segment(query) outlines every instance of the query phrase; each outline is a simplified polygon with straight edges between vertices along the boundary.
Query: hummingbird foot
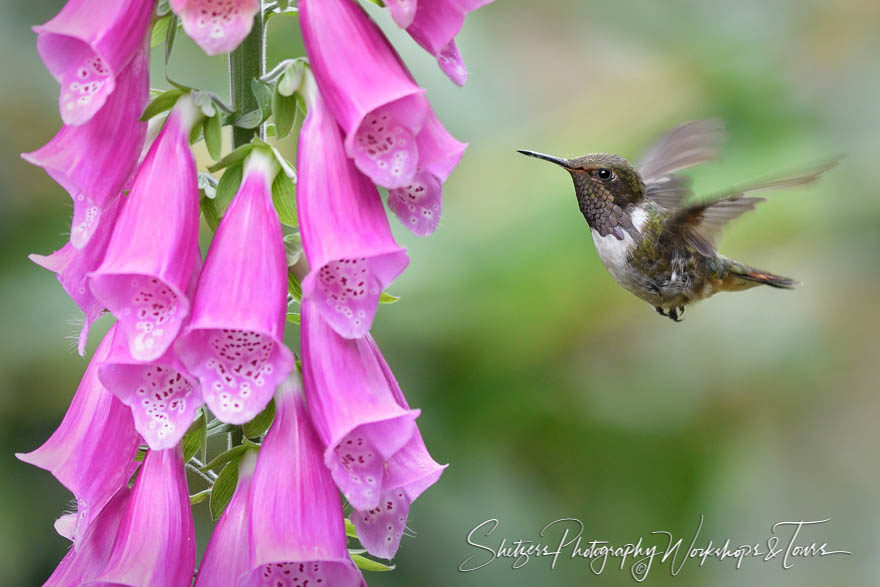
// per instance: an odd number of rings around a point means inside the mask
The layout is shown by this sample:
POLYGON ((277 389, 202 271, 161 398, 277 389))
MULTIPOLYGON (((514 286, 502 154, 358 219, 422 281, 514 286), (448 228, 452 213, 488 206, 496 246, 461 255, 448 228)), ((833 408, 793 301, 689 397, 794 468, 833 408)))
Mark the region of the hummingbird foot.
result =
POLYGON ((675 322, 679 322, 683 321, 683 317, 685 310, 685 306, 682 305, 676 308, 671 308, 668 312, 661 307, 656 305, 655 309, 659 315, 669 318, 675 322))

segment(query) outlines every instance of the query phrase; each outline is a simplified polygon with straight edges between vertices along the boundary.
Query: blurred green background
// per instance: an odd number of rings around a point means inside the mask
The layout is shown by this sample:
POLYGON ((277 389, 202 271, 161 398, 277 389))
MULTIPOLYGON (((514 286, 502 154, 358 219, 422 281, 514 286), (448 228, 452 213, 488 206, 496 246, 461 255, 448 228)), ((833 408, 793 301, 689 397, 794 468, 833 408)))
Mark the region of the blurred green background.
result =
MULTIPOLYGON (((623 544, 665 529, 689 542, 701 514, 706 516, 700 542, 764 543, 774 521, 831 519, 831 523, 803 533, 801 543, 822 542, 854 554, 802 560, 786 571, 778 561, 747 560, 738 571, 731 561, 690 561, 678 576, 656 563, 647 584, 687 586, 764 585, 880 585, 880 466, 875 458, 880 410, 880 197, 880 5, 874 0, 685 1, 585 0, 499 0, 470 16, 458 41, 471 75, 464 90, 450 84, 429 58, 376 7, 369 7, 423 85, 442 121, 471 148, 446 186, 442 226, 430 239, 416 239, 391 222, 413 261, 390 290, 402 300, 379 310, 373 331, 412 405, 422 408, 420 427, 435 458, 452 463, 441 480, 414 505, 409 523, 417 538, 404 538, 393 573, 367 575, 371 585, 632 585, 634 580, 611 564, 599 578, 590 574, 585 561, 536 559, 514 571, 508 558, 464 575, 456 567, 469 556, 485 557, 464 540, 471 527, 494 517, 501 525, 481 543, 496 547, 502 538, 536 540, 544 523, 572 516, 585 522, 585 537, 623 544), (674 324, 617 286, 599 262, 565 172, 514 153, 524 147, 564 156, 611 150, 635 160, 654 138, 678 123, 705 116, 723 117, 731 135, 723 160, 694 170, 696 191, 703 194, 844 153, 849 157, 815 187, 776 194, 756 212, 731 225, 721 246, 725 254, 805 282, 794 293, 761 288, 737 295, 723 294, 690 309, 684 323, 674 324)), ((51 18, 61 0, 9 2, 0 26, 0 60, 6 73, 0 99, 0 296, 0 342, 0 574, 7 585, 34 585, 44 581, 67 547, 51 526, 71 497, 49 474, 15 461, 12 452, 30 450, 44 441, 59 422, 86 364, 73 350, 78 312, 51 275, 25 259, 62 246, 69 223, 69 197, 42 172, 17 158, 47 141, 58 127, 57 86, 38 60, 29 26, 51 18)), ((180 81, 224 92, 224 58, 205 58, 180 34, 168 73, 180 81)), ((300 51, 296 19, 285 15, 270 25, 270 64, 300 51)), ((106 318, 92 332, 90 352, 110 323, 106 318)), ((155 86, 164 85, 158 52, 153 60, 155 86)), ((280 145, 293 158, 295 137, 280 145)))

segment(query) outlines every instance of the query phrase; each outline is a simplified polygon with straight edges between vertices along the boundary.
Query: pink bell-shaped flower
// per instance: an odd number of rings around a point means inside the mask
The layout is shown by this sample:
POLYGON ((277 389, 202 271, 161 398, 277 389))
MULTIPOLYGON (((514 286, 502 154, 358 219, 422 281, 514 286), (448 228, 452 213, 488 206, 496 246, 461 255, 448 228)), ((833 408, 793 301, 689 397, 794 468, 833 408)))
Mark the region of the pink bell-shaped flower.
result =
POLYGON ((161 451, 148 450, 117 531, 111 554, 104 569, 94 582, 101 585, 140 587, 184 587, 192 584, 196 553, 194 527, 187 486, 182 452, 180 447, 161 451))
POLYGON ((301 310, 301 337, 303 376, 312 421, 325 447, 324 461, 339 488, 356 510, 368 510, 376 507, 384 489, 383 485, 385 462, 409 442, 416 428, 415 421, 420 412, 402 407, 396 400, 367 337, 351 340, 340 337, 316 310, 314 302, 304 300, 301 310))
POLYGON ((186 293, 199 260, 198 235, 200 210, 195 164, 188 139, 191 128, 201 115, 189 94, 180 98, 138 170, 130 193, 118 218, 103 261, 88 277, 91 290, 95 297, 116 316, 128 340, 132 357, 139 361, 152 361, 162 356, 176 337, 191 308, 186 293))
POLYGON ((260 0, 170 0, 170 7, 181 19, 185 33, 210 56, 233 51, 250 32, 255 14, 260 8, 260 0))
POLYGON ((116 329, 110 352, 98 370, 99 378, 106 388, 131 409, 136 428, 151 449, 162 450, 175 447, 183 437, 203 403, 197 380, 189 373, 171 349, 167 350, 163 356, 148 363, 138 362, 131 357, 126 336, 121 330, 116 329))
POLYGON ((154 0, 68 0, 58 15, 43 25, 33 28, 38 35, 37 49, 46 66, 61 85, 59 107, 62 119, 66 125, 80 125, 91 119, 115 90, 120 73, 134 56, 145 48, 147 33, 154 7, 154 0))
POLYGON ((347 338, 359 338, 370 330, 381 293, 407 266, 409 259, 404 249, 394 241, 379 194, 368 178, 358 171, 345 154, 339 129, 308 77, 305 81, 308 106, 308 114, 301 130, 298 157, 297 209, 304 250, 311 269, 303 281, 303 296, 314 301, 324 317, 339 334, 347 338))
POLYGON ((193 304, 192 320, 176 345, 176 350, 183 362, 200 380, 203 398, 214 415, 223 422, 242 424, 252 419, 268 404, 277 385, 286 378, 295 365, 293 355, 283 343, 287 303, 287 266, 280 221, 272 203, 271 184, 279 167, 274 159, 260 148, 255 148, 246 162, 242 184, 219 225, 200 276, 193 304))
POLYGON ((60 426, 44 444, 30 453, 16 455, 20 460, 51 472, 59 482, 73 493, 77 501, 77 518, 73 534, 74 543, 79 543, 88 525, 131 476, 138 444, 138 436, 135 430, 130 410, 100 384, 98 377, 98 367, 109 355, 113 336, 119 325, 114 325, 101 342, 80 383, 60 426))
POLYGON ((418 167, 419 151, 415 138, 422 127, 429 107, 422 88, 416 84, 381 31, 356 2, 349 0, 298 0, 298 10, 303 39, 310 64, 325 102, 345 133, 345 150, 360 170, 376 184, 390 189, 408 186, 418 167))
MULTIPOLYGON (((437 481, 447 465, 439 465, 429 454, 420 432, 416 427, 409 442, 392 456, 386 463, 381 497, 376 508, 352 512, 351 518, 356 528, 360 542, 369 553, 382 558, 391 559, 395 555, 405 528, 410 506, 420 494, 437 481)), ((399 385, 374 341, 368 336, 368 342, 390 388, 398 404, 405 409, 409 407, 399 385)))
POLYGON ((334 587, 367 586, 348 554, 341 503, 332 479, 321 461, 321 447, 309 420, 301 394, 298 376, 294 373, 276 392, 276 412, 274 421, 260 449, 250 489, 250 572, 240 579, 238 586, 253 587, 268 585, 325 585, 334 587))

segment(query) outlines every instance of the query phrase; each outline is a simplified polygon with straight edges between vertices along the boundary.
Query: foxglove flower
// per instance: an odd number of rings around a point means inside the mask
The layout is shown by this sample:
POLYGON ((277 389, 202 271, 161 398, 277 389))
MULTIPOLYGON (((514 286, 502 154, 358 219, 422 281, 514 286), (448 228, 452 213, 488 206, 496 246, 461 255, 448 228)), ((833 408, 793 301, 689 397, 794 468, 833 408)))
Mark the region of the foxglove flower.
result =
POLYGON ((189 301, 186 294, 194 269, 199 261, 198 234, 200 212, 195 163, 188 142, 189 131, 200 115, 190 96, 186 95, 180 98, 137 172, 133 186, 117 221, 103 262, 89 277, 91 291, 99 301, 116 316, 128 339, 131 356, 139 361, 152 361, 162 356, 176 337, 183 322, 189 313, 189 301))
POLYGON ((58 14, 46 24, 33 28, 38 35, 37 49, 46 66, 61 86, 59 108, 63 122, 67 125, 80 125, 91 119, 102 107, 117 86, 118 77, 132 58, 144 48, 154 5, 153 0, 69 0, 58 14))
POLYGON ((260 9, 260 0, 171 0, 170 5, 173 11, 179 15, 185 32, 191 38, 210 56, 233 51, 250 32, 255 13, 260 9))
MULTIPOLYGON (((389 459, 385 468, 382 493, 378 505, 370 510, 353 512, 351 519, 355 525, 360 542, 369 553, 382 558, 391 559, 396 554, 406 523, 410 506, 420 494, 437 481, 447 465, 439 465, 429 454, 420 432, 416 427, 409 442, 389 459)), ((399 385, 374 341, 368 335, 367 340, 397 403, 405 410, 409 407, 399 385)))
POLYGON ((302 34, 307 54, 321 93, 329 109, 345 132, 345 150, 361 171, 371 178, 374 183, 390 189, 404 187, 410 183, 418 167, 419 151, 415 138, 423 124, 428 110, 428 103, 423 90, 413 80, 381 31, 356 2, 349 0, 299 0, 298 7, 302 34))
POLYGON ((119 527, 131 496, 131 492, 127 486, 123 486, 119 490, 88 526, 79 545, 70 549, 42 587, 67 587, 87 584, 102 572, 110 556, 119 527))
POLYGON ((382 290, 404 270, 409 261, 407 254, 393 239, 385 212, 375 186, 355 168, 345 154, 339 129, 311 82, 306 80, 308 114, 301 130, 298 157, 297 209, 304 250, 311 270, 303 282, 303 296, 314 300, 326 319, 339 334, 347 338, 361 337, 370 329, 382 290))
POLYGON ((251 482, 256 462, 256 453, 248 450, 239 462, 237 488, 214 529, 196 576, 195 587, 213 587, 219 585, 237 585, 237 579, 250 570, 250 522, 251 482))
POLYGON ((126 336, 121 330, 116 329, 109 354, 99 369, 98 374, 104 387, 131 409, 135 427, 152 450, 162 450, 175 447, 182 438, 193 421, 196 413, 203 403, 197 380, 186 369, 171 349, 158 359, 148 363, 138 362, 131 357, 126 336))
POLYGON ((200 379, 204 401, 217 418, 227 423, 242 424, 256 416, 269 402, 276 386, 295 368, 293 355, 282 342, 287 308, 287 265, 280 222, 271 198, 271 185, 278 168, 273 158, 258 148, 253 150, 246 163, 241 187, 222 219, 207 256, 206 262, 199 279, 194 301, 192 321, 176 345, 177 352, 187 367, 200 379))
POLYGON ((54 273, 64 289, 85 314, 85 319, 78 340, 78 353, 84 355, 90 325, 104 312, 104 305, 97 300, 88 287, 87 274, 97 268, 105 254, 116 218, 123 202, 122 198, 116 198, 101 214, 102 220, 89 241, 83 248, 77 249, 71 242, 48 256, 33 254, 28 256, 33 262, 54 273))
POLYGON ((442 205, 442 185, 461 158, 467 145, 458 141, 448 133, 432 110, 428 114, 424 126, 417 137, 420 155, 420 167, 410 184, 402 188, 389 190, 388 203, 389 207, 406 227, 418 236, 427 236, 434 232, 439 222, 442 205))
POLYGON ((101 342, 78 387, 70 406, 59 427, 41 447, 29 453, 16 455, 20 460, 51 472, 59 482, 73 493, 77 501, 77 519, 73 535, 75 544, 79 542, 89 524, 132 474, 138 439, 133 423, 130 410, 115 397, 103 388, 98 379, 98 367, 108 356, 113 336, 119 326, 114 326, 101 342))
POLYGON ((383 477, 386 461, 409 442, 416 428, 415 421, 420 412, 402 407, 396 400, 367 337, 351 340, 340 337, 316 310, 314 302, 303 300, 301 332, 303 378, 313 424, 325 447, 324 461, 341 491, 356 510, 368 510, 376 507, 384 490, 383 477))
POLYGON ((321 462, 320 446, 305 409, 297 376, 293 375, 277 390, 275 419, 260 449, 251 487, 250 504, 250 572, 240 580, 239 586, 284 585, 326 585, 336 587, 367 586, 348 554, 342 509, 338 493, 328 472, 321 462))
POLYGON ((418 0, 386 0, 385 4, 388 8, 391 15, 396 24, 402 28, 408 27, 412 22, 415 16, 418 4, 418 0))
POLYGON ((441 70, 457 85, 463 86, 467 79, 467 70, 454 38, 462 28, 466 15, 470 12, 494 0, 419 0, 413 19, 406 29, 413 39, 429 53, 437 58, 441 70))
POLYGON ((86 246, 101 224, 108 222, 106 209, 114 203, 133 172, 144 141, 147 124, 138 120, 148 100, 149 82, 148 53, 141 49, 118 75, 115 89, 101 109, 87 122, 81 125, 65 125, 49 143, 36 151, 22 155, 25 160, 42 168, 69 193, 73 201, 74 214, 70 235, 70 242, 73 248, 80 249, 86 246))
POLYGON ((182 452, 180 448, 159 451, 148 450, 120 523, 107 565, 95 582, 101 584, 124 585, 134 587, 174 587, 191 585, 194 569, 196 550, 193 521, 185 474, 182 452))

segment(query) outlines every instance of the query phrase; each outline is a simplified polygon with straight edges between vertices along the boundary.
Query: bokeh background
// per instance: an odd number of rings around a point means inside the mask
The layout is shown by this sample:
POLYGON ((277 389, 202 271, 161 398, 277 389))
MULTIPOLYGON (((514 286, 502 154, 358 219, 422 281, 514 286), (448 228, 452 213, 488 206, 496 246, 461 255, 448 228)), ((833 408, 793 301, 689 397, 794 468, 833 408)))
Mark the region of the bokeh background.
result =
MULTIPOLYGON (((800 561, 791 569, 750 559, 738 571, 730 561, 689 562, 678 576, 657 565, 646 581, 654 585, 880 585, 880 466, 876 458, 880 409, 880 197, 880 5, 874 0, 740 0, 554 0, 499 0, 471 16, 458 40, 472 76, 464 90, 451 85, 432 61, 376 7, 369 7, 425 87, 441 119, 471 147, 446 186, 442 226, 431 239, 416 239, 393 225, 413 264, 390 290, 402 300, 379 310, 374 333, 413 405, 422 409, 420 426, 435 458, 451 464, 440 482, 417 501, 408 524, 418 536, 404 539, 393 573, 368 575, 371 585, 632 585, 632 578, 612 566, 595 578, 581 560, 535 560, 515 571, 507 558, 465 575, 456 569, 468 555, 485 556, 464 541, 469 530, 486 519, 499 518, 500 527, 481 543, 496 546, 502 537, 536 540, 543 524, 566 516, 582 519, 587 537, 623 544, 663 529, 690 540, 701 514, 705 516, 702 538, 737 543, 765 542, 774 521, 832 519, 822 528, 804 532, 801 543, 822 542, 854 554, 800 561), (617 286, 598 260, 565 172, 514 152, 523 147, 565 156, 608 150, 635 159, 652 140, 681 121, 717 115, 729 125, 729 143, 723 160, 693 170, 697 193, 707 193, 846 153, 848 158, 816 186, 781 193, 728 228, 721 248, 729 255, 805 282, 794 293, 761 288, 737 295, 723 294, 690 309, 684 323, 674 324, 617 286)), ((0 61, 4 71, 0 102, 0 325, 0 575, 6 585, 39 585, 62 556, 67 543, 53 532, 52 523, 71 497, 48 474, 15 461, 11 453, 38 447, 59 422, 86 364, 72 349, 77 311, 50 274, 27 261, 27 253, 52 251, 63 244, 70 214, 69 197, 42 172, 17 156, 46 142, 58 128, 57 86, 38 60, 29 26, 47 20, 61 7, 61 0, 8 1, 0 25, 0 61)), ((223 92, 225 61, 204 56, 181 34, 168 73, 177 80, 223 92)), ((301 51, 295 16, 284 16, 270 25, 270 64, 301 51)), ((155 86, 164 86, 161 59, 154 54, 155 86)), ((90 353, 109 323, 105 318, 92 332, 90 353)), ((280 145, 293 158, 295 137, 280 145)))

